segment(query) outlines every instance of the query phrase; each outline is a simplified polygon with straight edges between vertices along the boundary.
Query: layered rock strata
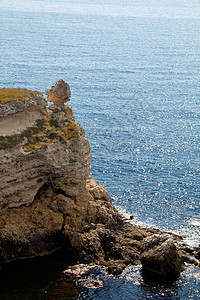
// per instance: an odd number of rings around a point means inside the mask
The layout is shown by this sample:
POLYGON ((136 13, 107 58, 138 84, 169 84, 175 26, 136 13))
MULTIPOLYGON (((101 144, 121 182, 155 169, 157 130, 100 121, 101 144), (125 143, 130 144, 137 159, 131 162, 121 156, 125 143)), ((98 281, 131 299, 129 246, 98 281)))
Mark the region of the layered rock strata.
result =
MULTIPOLYGON (((74 254, 77 260, 87 263, 92 262, 101 263, 108 266, 113 273, 118 274, 126 265, 140 263, 141 247, 143 239, 159 231, 140 228, 129 223, 113 206, 110 196, 104 187, 98 185, 90 175, 91 165, 91 156, 89 143, 85 136, 84 129, 74 121, 72 108, 64 103, 71 95, 69 87, 63 80, 59 81, 47 94, 53 105, 46 107, 46 102, 40 94, 31 96, 25 100, 9 101, 0 107, 0 123, 7 118, 7 126, 0 132, 0 264, 18 259, 27 258, 49 254, 63 249, 74 254), (15 130, 10 129, 13 121, 21 118, 22 122, 19 127, 15 125, 15 130), (28 117, 30 109, 33 111, 32 118, 28 117), (26 117, 28 121, 24 122, 22 115, 26 117)), ((188 257, 192 252, 187 251, 185 244, 181 244, 182 256, 188 257)))
MULTIPOLYGON (((12 100, 12 98, 7 102, 3 106, 0 100, 0 136, 8 136, 19 133, 28 127, 33 125, 37 119, 43 118, 46 113, 46 102, 43 97, 41 93, 37 92, 29 92, 28 94, 27 91, 23 93, 23 99, 16 99, 12 100)), ((18 93, 19 95, 18 89, 12 89, 12 94, 18 93)), ((3 89, 3 94, 9 91, 4 89, 3 89)))

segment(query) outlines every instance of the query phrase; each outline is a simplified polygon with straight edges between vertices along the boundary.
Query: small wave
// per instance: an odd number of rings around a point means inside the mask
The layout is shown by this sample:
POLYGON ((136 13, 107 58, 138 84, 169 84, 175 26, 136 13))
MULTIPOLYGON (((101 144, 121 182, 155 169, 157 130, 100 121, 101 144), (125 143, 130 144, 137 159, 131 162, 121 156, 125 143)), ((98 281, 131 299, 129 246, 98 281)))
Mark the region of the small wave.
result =
POLYGON ((191 221, 191 225, 198 226, 200 227, 200 219, 195 219, 191 221))

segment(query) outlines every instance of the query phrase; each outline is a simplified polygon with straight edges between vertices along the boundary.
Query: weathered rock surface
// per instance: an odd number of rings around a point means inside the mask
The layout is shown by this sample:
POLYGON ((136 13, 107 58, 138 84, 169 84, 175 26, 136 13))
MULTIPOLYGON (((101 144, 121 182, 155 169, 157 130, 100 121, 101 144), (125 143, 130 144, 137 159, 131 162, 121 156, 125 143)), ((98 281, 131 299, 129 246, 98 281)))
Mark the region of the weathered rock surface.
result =
POLYGON ((148 237, 143 240, 142 247, 143 252, 141 257, 141 261, 144 269, 150 271, 160 274, 165 275, 171 274, 172 275, 177 275, 184 270, 184 261, 180 256, 174 243, 173 239, 170 235, 166 234, 155 234, 154 236, 148 237))
POLYGON ((66 102, 70 100, 71 94, 69 85, 61 79, 47 92, 47 97, 48 101, 52 102, 56 105, 64 105, 64 102, 66 102))
POLYGON ((25 204, 28 205, 32 203, 38 191, 45 185, 53 184, 55 189, 62 189, 67 194, 71 196, 77 196, 84 187, 91 168, 90 164, 91 158, 89 142, 85 137, 84 130, 79 124, 75 124, 73 128, 76 133, 77 138, 68 138, 64 143, 55 141, 56 142, 47 144, 46 148, 39 148, 34 151, 26 151, 21 145, 8 150, 1 150, 0 161, 0 174, 1 178, 0 187, 0 209, 19 207, 25 204))
POLYGON ((64 126, 67 119, 68 120, 74 120, 73 112, 71 107, 69 105, 65 104, 61 106, 56 105, 52 105, 48 107, 48 113, 49 117, 56 121, 62 126, 64 126))
MULTIPOLYGON (((7 118, 8 123, 0 134, 0 264, 18 259, 34 257, 52 253, 64 249, 73 253, 77 260, 86 263, 92 262, 108 266, 108 272, 119 274, 126 265, 139 263, 143 240, 147 243, 149 237, 160 231, 158 230, 140 228, 129 223, 114 207, 109 194, 104 187, 98 185, 90 175, 91 165, 90 145, 80 124, 75 123, 71 107, 63 103, 69 100, 70 94, 69 86, 61 80, 49 91, 48 98, 55 103, 46 109, 46 102, 41 95, 29 99, 9 102, 1 107, 0 123, 7 118), (14 118, 22 118, 22 126, 14 131, 9 129, 7 135, 5 129, 10 126, 14 118), (25 123, 21 115, 27 116, 29 109, 33 110, 34 118, 25 123)), ((160 269, 164 272, 178 272, 182 270, 182 260, 178 256, 172 241, 168 239, 154 243, 154 238, 149 243, 146 250, 148 252, 154 247, 161 252, 164 258, 179 261, 175 268, 161 261, 157 258, 160 269), (174 250, 172 255, 165 249, 174 250), (167 247, 163 250, 163 244, 167 247)), ((191 251, 180 243, 179 247, 185 257, 190 254, 195 253, 195 248, 191 251)), ((146 257, 144 252, 142 257, 143 263, 146 257)), ((156 260, 156 253, 152 260, 156 260)))
POLYGON ((15 101, 10 101, 5 104, 0 106, 0 136, 8 136, 22 132, 26 128, 34 125, 35 121, 42 118, 46 115, 46 102, 43 97, 41 93, 37 92, 39 93, 28 96, 28 99, 15 101))

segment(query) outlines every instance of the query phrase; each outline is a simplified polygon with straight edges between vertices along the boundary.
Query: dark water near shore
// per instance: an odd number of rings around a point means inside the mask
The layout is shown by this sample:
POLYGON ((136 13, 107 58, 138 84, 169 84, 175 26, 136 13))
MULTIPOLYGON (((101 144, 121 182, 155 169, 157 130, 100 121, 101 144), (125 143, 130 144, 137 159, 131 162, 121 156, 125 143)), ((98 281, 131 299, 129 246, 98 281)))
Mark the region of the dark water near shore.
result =
MULTIPOLYGON (((200 244, 199 232, 200 218, 200 174, 200 153, 199 149, 200 123, 200 1, 187 1, 131 1, 125 0, 122 5, 119 0, 101 1, 50 1, 2 1, 0 3, 0 87, 18 87, 39 90, 44 94, 60 77, 69 83, 72 91, 71 105, 77 121, 83 125, 91 145, 92 157, 92 174, 96 181, 108 189, 116 206, 123 212, 134 215, 134 222, 187 235, 187 241, 192 245, 200 244)), ((163 290, 155 287, 147 287, 139 273, 136 281, 125 282, 121 279, 109 279, 104 288, 93 291, 77 290, 73 297, 77 299, 110 299, 114 298, 123 299, 200 299, 199 288, 199 276, 190 274, 189 266, 174 287, 163 290)), ((26 282, 26 288, 20 279, 19 289, 12 289, 14 279, 7 283, 4 289, 0 288, 0 299, 66 299, 70 299, 70 295, 66 296, 66 288, 62 289, 65 296, 53 296, 48 298, 44 292, 51 286, 58 285, 57 279, 63 267, 58 270, 55 263, 48 272, 53 278, 46 277, 46 281, 34 279, 34 284, 26 282)), ((25 278, 27 273, 35 274, 31 266, 20 271, 25 278)), ((49 261, 45 266, 51 266, 49 261)))
POLYGON ((119 300, 124 299, 129 299, 133 300, 138 299, 171 299, 175 300, 190 299, 199 300, 199 269, 189 265, 179 279, 173 281, 169 280, 165 283, 157 278, 153 278, 153 283, 146 274, 142 274, 141 266, 133 266, 126 269, 120 276, 116 277, 106 274, 100 269, 93 272, 90 276, 99 280, 103 285, 96 289, 92 289, 85 288, 81 282, 76 280, 72 277, 63 275, 62 272, 69 262, 65 259, 57 257, 50 258, 33 260, 33 262, 28 261, 18 264, 11 265, 8 270, 2 274, 0 272, 0 278, 1 282, 0 289, 0 299, 5 300, 54 300, 85 299, 89 300, 96 299, 115 299, 119 300))

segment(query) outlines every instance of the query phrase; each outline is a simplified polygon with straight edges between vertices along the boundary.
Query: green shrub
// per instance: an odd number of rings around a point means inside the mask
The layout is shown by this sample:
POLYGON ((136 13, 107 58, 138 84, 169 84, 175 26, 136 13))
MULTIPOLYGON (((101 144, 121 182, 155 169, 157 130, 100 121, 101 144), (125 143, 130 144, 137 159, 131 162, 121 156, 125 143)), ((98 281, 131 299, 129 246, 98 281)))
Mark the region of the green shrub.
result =
POLYGON ((76 160, 71 159, 70 158, 69 163, 76 163, 78 161, 76 160))
POLYGON ((27 144, 26 146, 25 144, 25 148, 24 146, 25 150, 30 151, 32 152, 36 150, 36 147, 32 144, 27 144))
POLYGON ((53 127, 59 128, 60 126, 56 120, 52 119, 49 120, 49 124, 52 128, 53 127))
POLYGON ((79 135, 75 129, 75 122, 69 120, 66 127, 61 127, 56 120, 50 119, 46 117, 44 119, 36 121, 36 126, 28 128, 21 133, 10 136, 0 136, 0 149, 7 149, 12 148, 18 146, 23 146, 25 150, 30 151, 34 151, 38 149, 45 148, 49 144, 57 141, 65 143, 71 138, 75 138, 79 135))

